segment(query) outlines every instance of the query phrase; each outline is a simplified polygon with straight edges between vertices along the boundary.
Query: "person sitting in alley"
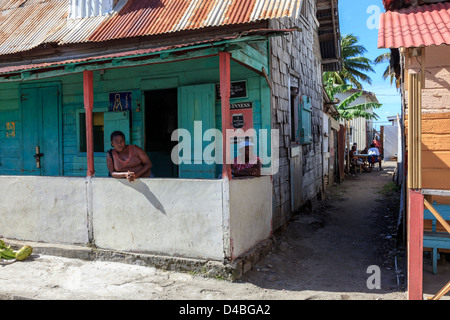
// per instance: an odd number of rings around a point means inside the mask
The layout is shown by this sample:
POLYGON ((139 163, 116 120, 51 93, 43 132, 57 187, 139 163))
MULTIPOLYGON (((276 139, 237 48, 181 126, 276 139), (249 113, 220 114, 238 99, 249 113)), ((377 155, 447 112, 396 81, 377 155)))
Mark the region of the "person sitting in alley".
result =
POLYGON ((379 149, 372 143, 368 151, 368 161, 371 168, 373 168, 373 165, 378 162, 380 170, 382 170, 381 165, 381 159, 379 149))
POLYGON ((350 163, 354 168, 359 167, 361 167, 364 172, 369 172, 370 170, 370 168, 364 162, 361 158, 356 155, 357 154, 356 145, 353 145, 349 154, 350 162, 350 163))
POLYGON ((378 149, 380 154, 381 154, 381 146, 382 148, 381 144, 380 139, 377 135, 372 142, 373 145, 374 143, 374 146, 378 149))
POLYGON ((113 178, 121 179, 125 178, 130 182, 135 181, 137 178, 152 177, 151 167, 152 169, 152 164, 148 156, 144 150, 135 145, 126 145, 124 132, 119 131, 115 131, 110 135, 112 148, 107 154, 106 158, 108 170, 113 178))
POLYGON ((245 140, 247 141, 243 141, 238 145, 239 149, 240 155, 234 159, 234 163, 232 165, 233 177, 251 176, 261 176, 261 169, 262 163, 260 158, 253 153, 253 148, 254 144, 252 142, 245 140))

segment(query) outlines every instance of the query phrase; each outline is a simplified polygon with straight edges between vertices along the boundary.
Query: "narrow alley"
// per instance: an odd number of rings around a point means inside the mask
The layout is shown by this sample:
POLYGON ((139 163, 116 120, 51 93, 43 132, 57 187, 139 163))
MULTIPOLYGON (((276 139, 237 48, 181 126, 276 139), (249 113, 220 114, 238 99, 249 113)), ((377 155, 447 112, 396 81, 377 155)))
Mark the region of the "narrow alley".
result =
POLYGON ((305 299, 404 299, 403 254, 401 246, 397 246, 397 227, 399 207, 399 191, 392 179, 394 171, 393 163, 385 163, 384 170, 380 171, 376 169, 369 173, 357 173, 353 175, 347 175, 344 182, 327 190, 326 198, 313 213, 301 213, 293 218, 292 222, 278 239, 280 250, 276 254, 270 255, 261 264, 261 268, 246 275, 245 279, 258 285, 280 290, 286 290, 310 294, 305 299), (373 271, 369 268, 378 267, 381 275, 379 289, 368 286, 367 282, 373 271), (256 275, 266 271, 267 278, 256 275), (254 276, 259 280, 253 280, 254 276))

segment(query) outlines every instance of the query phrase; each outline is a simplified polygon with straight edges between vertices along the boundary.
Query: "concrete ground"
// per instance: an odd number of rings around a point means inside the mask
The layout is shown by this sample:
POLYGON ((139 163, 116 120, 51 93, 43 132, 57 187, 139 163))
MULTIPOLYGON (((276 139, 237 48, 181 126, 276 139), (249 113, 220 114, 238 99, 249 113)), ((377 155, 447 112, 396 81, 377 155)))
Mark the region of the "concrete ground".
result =
MULTIPOLYGON (((393 163, 385 163, 384 170, 348 175, 344 182, 327 190, 325 198, 314 212, 299 212, 284 230, 275 234, 272 251, 240 279, 232 282, 219 278, 208 278, 193 272, 166 271, 144 265, 104 260, 88 260, 90 248, 34 244, 36 251, 28 260, 0 266, 0 299, 71 300, 212 300, 256 300, 262 302, 272 300, 406 300, 404 250, 396 243, 399 193, 392 189, 393 163), (369 284, 376 284, 376 278, 371 278, 376 267, 380 268, 380 288, 374 288, 369 284)), ((440 262, 437 276, 431 275, 431 266, 426 259, 424 265, 424 297, 435 294, 446 282, 450 273, 450 263, 440 262)))

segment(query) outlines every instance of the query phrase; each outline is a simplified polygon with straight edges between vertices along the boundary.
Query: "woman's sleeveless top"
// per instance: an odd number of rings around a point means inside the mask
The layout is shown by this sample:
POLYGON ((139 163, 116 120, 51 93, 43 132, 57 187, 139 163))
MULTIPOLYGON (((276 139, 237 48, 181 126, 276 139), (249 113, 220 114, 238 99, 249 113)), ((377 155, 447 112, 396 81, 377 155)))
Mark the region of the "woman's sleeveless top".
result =
POLYGON ((126 172, 128 171, 135 172, 140 169, 143 165, 139 157, 138 156, 134 145, 129 145, 128 148, 129 154, 125 161, 120 159, 116 150, 113 150, 114 166, 115 171, 118 172, 126 172))

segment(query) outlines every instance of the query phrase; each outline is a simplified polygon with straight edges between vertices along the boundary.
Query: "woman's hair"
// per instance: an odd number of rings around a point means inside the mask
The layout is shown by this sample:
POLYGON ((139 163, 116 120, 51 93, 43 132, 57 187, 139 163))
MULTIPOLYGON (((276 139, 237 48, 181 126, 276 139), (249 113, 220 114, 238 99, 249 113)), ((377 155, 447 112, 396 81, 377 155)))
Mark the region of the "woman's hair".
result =
POLYGON ((110 138, 111 142, 112 142, 114 138, 119 136, 123 138, 125 141, 125 136, 123 132, 119 131, 115 131, 111 134, 110 138))

